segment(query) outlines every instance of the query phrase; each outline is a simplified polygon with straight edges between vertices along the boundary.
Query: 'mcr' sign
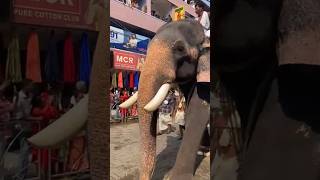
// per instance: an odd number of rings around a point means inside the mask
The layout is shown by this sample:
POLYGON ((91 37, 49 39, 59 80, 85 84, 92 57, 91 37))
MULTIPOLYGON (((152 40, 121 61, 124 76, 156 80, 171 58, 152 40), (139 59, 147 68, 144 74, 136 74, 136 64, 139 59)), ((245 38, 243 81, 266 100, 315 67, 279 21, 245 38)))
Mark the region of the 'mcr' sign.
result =
POLYGON ((113 67, 116 69, 130 70, 134 71, 138 70, 137 67, 139 60, 140 59, 142 55, 134 53, 127 52, 125 51, 113 50, 113 67))

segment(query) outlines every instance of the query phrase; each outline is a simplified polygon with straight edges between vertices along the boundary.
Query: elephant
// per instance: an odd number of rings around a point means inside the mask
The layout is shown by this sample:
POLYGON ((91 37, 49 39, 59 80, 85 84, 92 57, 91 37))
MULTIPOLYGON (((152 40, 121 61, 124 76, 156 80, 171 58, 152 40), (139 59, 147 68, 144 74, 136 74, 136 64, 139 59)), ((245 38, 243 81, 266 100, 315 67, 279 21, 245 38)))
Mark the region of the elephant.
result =
MULTIPOLYGON (((202 135, 209 121, 210 109, 209 100, 205 101, 204 99, 209 99, 209 86, 195 86, 197 79, 199 66, 199 62, 202 60, 209 64, 210 58, 210 44, 205 37, 202 27, 199 22, 192 20, 180 20, 182 21, 168 23, 160 28, 149 44, 147 54, 146 60, 141 72, 138 92, 119 106, 123 108, 127 108, 137 101, 138 105, 139 121, 142 154, 140 172, 140 180, 150 180, 154 171, 156 152, 156 125, 158 108, 167 95, 170 88, 179 86, 179 88, 187 98, 186 130, 177 158, 174 168, 171 172, 170 179, 191 179, 193 175, 193 171, 196 158, 196 153, 199 147, 202 135)), ((210 64, 207 68, 207 74, 209 71, 210 64)))
POLYGON ((227 1, 217 1, 215 5, 215 43, 214 60, 211 67, 219 76, 221 82, 235 102, 241 118, 242 134, 244 140, 239 158, 240 167, 238 173, 238 180, 295 179, 319 179, 319 123, 317 119, 320 115, 317 109, 319 102, 319 89, 313 85, 319 82, 315 78, 319 72, 319 47, 317 43, 319 39, 320 3, 315 0, 305 0, 257 1, 247 0, 227 1), (309 130, 299 130, 301 125, 309 130))

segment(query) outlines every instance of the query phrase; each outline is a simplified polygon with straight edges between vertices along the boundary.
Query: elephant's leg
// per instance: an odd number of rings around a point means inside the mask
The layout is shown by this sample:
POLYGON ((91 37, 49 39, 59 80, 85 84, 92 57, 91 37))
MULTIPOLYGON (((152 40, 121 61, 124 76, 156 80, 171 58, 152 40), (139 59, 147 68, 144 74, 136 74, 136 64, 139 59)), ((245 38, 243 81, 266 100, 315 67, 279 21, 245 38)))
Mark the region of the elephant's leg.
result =
MULTIPOLYGON (((208 101, 204 101, 199 94, 203 94, 203 92, 199 92, 199 88, 195 88, 188 106, 185 119, 187 124, 186 123, 186 128, 184 136, 178 153, 175 165, 171 172, 170 179, 175 180, 191 180, 193 176, 194 168, 195 165, 197 152, 202 139, 203 134, 209 121, 210 113, 210 107, 208 101)), ((209 88, 207 91, 209 95, 209 88)))

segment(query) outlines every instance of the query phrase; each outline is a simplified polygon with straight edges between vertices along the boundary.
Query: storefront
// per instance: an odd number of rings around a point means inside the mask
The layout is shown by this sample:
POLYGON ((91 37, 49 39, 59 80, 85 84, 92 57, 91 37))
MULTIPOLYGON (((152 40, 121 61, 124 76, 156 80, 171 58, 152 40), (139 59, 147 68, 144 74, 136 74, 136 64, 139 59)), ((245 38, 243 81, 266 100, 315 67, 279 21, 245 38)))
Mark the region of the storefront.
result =
POLYGON ((111 58, 112 69, 110 70, 111 76, 110 82, 111 82, 110 96, 111 118, 110 117, 111 122, 120 122, 126 121, 130 119, 137 119, 138 114, 137 111, 137 106, 135 105, 128 109, 123 109, 119 108, 119 105, 131 96, 137 91, 139 82, 140 70, 145 60, 146 53, 148 44, 150 40, 149 38, 139 35, 111 26, 110 28, 111 52, 111 58))
MULTIPOLYGON (((29 79, 36 83, 37 90, 34 93, 34 97, 40 98, 45 98, 49 92, 55 99, 52 105, 56 107, 60 115, 69 110, 71 102, 71 96, 74 95, 75 86, 77 81, 85 81, 87 88, 90 81, 92 55, 95 47, 98 33, 95 28, 95 24, 87 24, 85 15, 89 8, 89 0, 57 1, 39 0, 36 2, 32 0, 16 0, 14 1, 0 1, 0 7, 11 10, 0 21, 0 83, 8 81, 12 87, 11 92, 7 93, 15 96, 21 87, 23 79, 29 79)), ((44 179, 42 173, 48 173, 48 178, 76 174, 90 170, 86 160, 82 161, 86 154, 81 148, 85 149, 85 141, 80 141, 76 147, 73 143, 68 143, 62 148, 56 149, 52 149, 52 156, 46 155, 46 159, 44 164, 38 163, 41 155, 25 167, 26 169, 25 179, 31 178, 40 179, 44 179), (37 166, 36 172, 32 172, 29 167, 37 166)), ((0 126, 8 129, 16 125, 13 123, 22 123, 24 120, 20 122, 10 119, 10 122, 0 122, 0 126)), ((26 126, 34 127, 35 124, 41 124, 42 122, 30 121, 26 121, 26 126)), ((9 101, 15 102, 13 97, 4 97, 9 101)), ((16 150, 20 151, 24 147, 18 146, 16 150)), ((6 149, 9 152, 13 151, 14 147, 6 149)), ((10 144, 12 137, 5 140, 10 144)), ((14 144, 20 144, 19 139, 14 144)), ((29 158, 27 154, 25 158, 29 158)))

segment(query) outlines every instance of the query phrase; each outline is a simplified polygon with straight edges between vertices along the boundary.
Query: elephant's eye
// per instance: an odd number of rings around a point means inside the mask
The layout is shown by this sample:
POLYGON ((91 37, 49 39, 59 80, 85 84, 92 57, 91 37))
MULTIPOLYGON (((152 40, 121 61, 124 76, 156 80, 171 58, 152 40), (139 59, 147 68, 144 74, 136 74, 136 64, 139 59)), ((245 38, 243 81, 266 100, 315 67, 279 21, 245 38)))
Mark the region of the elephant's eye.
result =
POLYGON ((178 46, 177 49, 177 51, 182 52, 184 51, 184 47, 182 46, 178 46))
POLYGON ((185 47, 184 42, 180 41, 176 41, 174 44, 173 49, 178 52, 181 53, 185 52, 185 47))

